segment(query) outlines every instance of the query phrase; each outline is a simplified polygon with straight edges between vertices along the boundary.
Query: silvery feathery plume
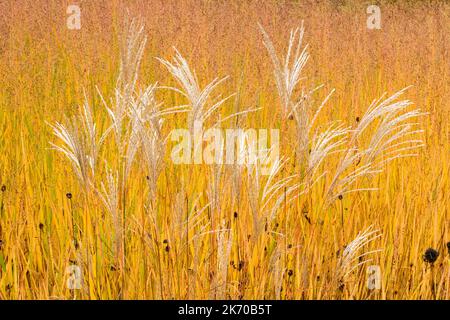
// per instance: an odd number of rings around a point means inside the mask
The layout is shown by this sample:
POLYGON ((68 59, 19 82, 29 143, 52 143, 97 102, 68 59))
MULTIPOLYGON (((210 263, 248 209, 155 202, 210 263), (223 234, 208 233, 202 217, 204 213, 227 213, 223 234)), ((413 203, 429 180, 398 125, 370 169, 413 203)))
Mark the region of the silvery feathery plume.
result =
POLYGON ((67 119, 65 124, 56 121, 55 125, 51 125, 54 135, 60 139, 63 145, 57 145, 51 142, 52 147, 63 154, 69 159, 76 174, 81 184, 87 188, 92 187, 95 174, 96 164, 100 148, 110 130, 106 130, 98 139, 97 128, 94 122, 90 106, 85 96, 85 103, 78 108, 78 113, 71 118, 67 119))
POLYGON ((275 216, 278 210, 285 200, 290 203, 303 192, 299 192, 293 197, 288 197, 300 188, 300 184, 292 183, 297 175, 292 175, 282 178, 278 178, 282 168, 286 163, 288 159, 276 159, 271 165, 267 177, 263 177, 261 170, 261 163, 269 163, 266 159, 270 154, 270 150, 265 154, 258 155, 254 162, 247 158, 246 163, 248 178, 248 184, 247 189, 250 206, 252 212, 254 233, 255 238, 260 234, 262 227, 262 223, 266 221, 270 222, 275 216))
POLYGON ((263 36, 263 42, 268 52, 274 67, 274 75, 278 91, 282 104, 284 117, 287 117, 292 111, 294 98, 293 97, 294 91, 296 86, 301 79, 301 73, 309 58, 308 45, 302 47, 303 38, 305 29, 302 21, 301 27, 291 30, 288 48, 283 65, 277 54, 273 44, 269 36, 260 23, 258 25, 263 36))
POLYGON ((349 144, 340 161, 328 189, 327 198, 331 201, 348 193, 366 190, 378 190, 375 188, 362 188, 354 186, 357 181, 365 177, 369 178, 378 173, 382 172, 385 165, 391 161, 400 158, 415 156, 417 155, 414 150, 424 146, 423 140, 414 137, 424 131, 415 128, 418 123, 410 121, 425 114, 418 109, 407 111, 406 110, 412 103, 408 100, 395 101, 409 88, 406 88, 399 91, 388 98, 384 99, 385 95, 372 102, 364 116, 363 116, 354 130, 350 130, 349 144), (367 132, 367 128, 375 124, 376 127, 369 137, 369 143, 367 147, 358 146, 358 139, 367 132))

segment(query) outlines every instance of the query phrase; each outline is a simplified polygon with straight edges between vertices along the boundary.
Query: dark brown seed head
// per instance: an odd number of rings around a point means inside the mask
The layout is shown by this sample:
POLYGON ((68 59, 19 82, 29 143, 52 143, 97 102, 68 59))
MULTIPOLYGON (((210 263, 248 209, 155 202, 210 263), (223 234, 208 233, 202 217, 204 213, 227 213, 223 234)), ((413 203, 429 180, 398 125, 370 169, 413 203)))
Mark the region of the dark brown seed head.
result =
POLYGON ((66 197, 69 199, 73 198, 72 197, 72 195, 69 191, 69 193, 66 193, 66 197))
POLYGON ((290 278, 293 274, 293 270, 288 270, 288 275, 290 278))
POLYGON ((289 120, 293 120, 294 118, 295 117, 291 114, 288 118, 289 120))
POLYGON ((164 239, 163 242, 165 244, 169 243, 168 242, 168 239, 164 239))
POLYGON ((238 217, 238 213, 236 212, 234 212, 234 218, 237 218, 238 217))
POLYGON ((358 115, 355 120, 356 120, 357 124, 360 120, 360 117, 358 115))
POLYGON ((339 200, 342 200, 343 199, 343 195, 341 193, 338 197, 339 200))
POLYGON ((447 242, 446 247, 447 245, 448 252, 450 255, 450 242, 447 242))
POLYGON ((43 223, 39 223, 39 228, 41 231, 44 227, 44 224, 43 223))
POLYGON ((1 186, 1 191, 4 192, 6 191, 6 186, 4 185, 1 186))
POLYGON ((433 264, 437 259, 439 255, 438 251, 432 248, 428 248, 425 252, 423 256, 423 260, 427 263, 433 264))
POLYGON ((168 245, 165 247, 165 251, 168 252, 170 251, 170 247, 168 245))
POLYGON ((287 248, 290 249, 292 248, 292 244, 288 244, 287 248))

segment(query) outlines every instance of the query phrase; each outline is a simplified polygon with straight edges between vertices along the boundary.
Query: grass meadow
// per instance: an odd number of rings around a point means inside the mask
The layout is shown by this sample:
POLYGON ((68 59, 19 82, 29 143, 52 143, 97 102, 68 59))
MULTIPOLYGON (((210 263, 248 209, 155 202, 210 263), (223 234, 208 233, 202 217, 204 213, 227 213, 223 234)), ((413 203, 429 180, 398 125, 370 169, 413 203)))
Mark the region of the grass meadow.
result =
POLYGON ((199 1, 178 0, 106 1, 5 0, 0 3, 0 299, 450 299, 450 118, 450 3, 446 1, 375 1, 381 11, 381 29, 367 29, 367 1, 199 1), (201 120, 205 127, 279 129, 279 158, 269 175, 262 175, 258 165, 175 164, 170 157, 174 143, 168 138, 172 129, 191 128, 194 120, 201 120), (66 8, 73 3, 81 8, 81 29, 68 29, 66 8), (290 47, 290 61, 284 64, 290 47))

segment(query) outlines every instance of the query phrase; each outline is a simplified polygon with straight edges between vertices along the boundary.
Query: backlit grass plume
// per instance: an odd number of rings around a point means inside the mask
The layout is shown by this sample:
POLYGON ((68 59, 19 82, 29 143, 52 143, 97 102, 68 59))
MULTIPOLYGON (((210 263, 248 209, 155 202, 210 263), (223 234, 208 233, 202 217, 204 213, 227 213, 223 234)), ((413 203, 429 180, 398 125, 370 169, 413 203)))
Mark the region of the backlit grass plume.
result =
POLYGON ((194 124, 196 122, 202 124, 227 100, 232 96, 220 99, 220 95, 213 98, 212 95, 213 91, 223 82, 229 77, 216 78, 204 87, 202 89, 196 75, 190 68, 185 58, 175 49, 176 54, 175 55, 172 62, 161 58, 157 58, 167 69, 181 86, 181 89, 171 87, 167 87, 183 95, 188 99, 190 110, 188 116, 188 126, 191 132, 193 132, 194 124), (212 98, 214 101, 208 104, 212 98))

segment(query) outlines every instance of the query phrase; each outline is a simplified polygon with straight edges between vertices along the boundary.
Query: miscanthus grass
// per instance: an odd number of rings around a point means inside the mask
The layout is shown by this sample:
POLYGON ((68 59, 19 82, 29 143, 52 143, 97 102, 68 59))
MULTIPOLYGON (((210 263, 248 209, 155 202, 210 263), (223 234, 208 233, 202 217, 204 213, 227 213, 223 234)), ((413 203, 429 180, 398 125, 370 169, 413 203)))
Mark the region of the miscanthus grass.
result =
POLYGON ((424 131, 418 128, 418 119, 425 114, 418 109, 408 110, 412 103, 408 100, 397 100, 408 88, 403 89, 387 98, 384 95, 373 101, 355 127, 345 126, 342 121, 336 120, 323 131, 315 123, 318 116, 330 98, 334 90, 329 93, 320 105, 314 107, 311 94, 320 87, 308 91, 300 82, 302 70, 308 59, 307 44, 302 48, 304 30, 303 23, 300 28, 291 31, 289 42, 284 65, 282 65, 269 36, 260 24, 259 26, 263 35, 263 40, 274 67, 273 72, 283 110, 283 116, 292 115, 296 126, 297 155, 300 173, 303 179, 308 180, 320 173, 320 166, 330 155, 340 158, 334 172, 328 173, 332 178, 323 197, 328 203, 353 192, 378 190, 372 187, 355 187, 356 182, 365 178, 369 182, 374 175, 380 173, 387 164, 396 159, 417 155, 417 150, 425 145, 422 140, 416 136, 424 131), (296 86, 301 93, 298 98, 293 96, 296 86), (291 55, 292 48, 296 48, 292 59, 291 55))
MULTIPOLYGON (((333 89, 317 104, 316 97, 323 85, 309 87, 302 73, 310 57, 307 45, 303 43, 305 29, 303 25, 291 31, 285 54, 281 59, 269 34, 259 25, 263 41, 273 68, 273 79, 278 95, 278 105, 274 117, 280 116, 283 129, 282 143, 287 145, 294 140, 295 154, 283 154, 273 162, 268 161, 271 150, 267 150, 251 161, 248 154, 238 154, 247 161, 229 166, 218 164, 188 168, 188 173, 177 175, 182 181, 169 179, 175 169, 167 155, 170 128, 176 130, 175 123, 184 123, 192 134, 196 123, 216 127, 227 125, 249 127, 260 115, 262 107, 243 109, 236 105, 233 113, 227 115, 232 94, 219 93, 229 76, 217 77, 202 86, 195 72, 177 49, 172 59, 156 58, 174 79, 177 86, 162 86, 157 83, 142 85, 139 74, 147 39, 142 21, 138 19, 126 19, 119 39, 120 49, 119 72, 112 95, 107 97, 97 89, 101 104, 92 106, 87 97, 74 116, 51 126, 56 139, 51 142, 52 148, 66 157, 86 196, 85 208, 93 208, 99 203, 108 215, 111 227, 106 241, 113 257, 113 266, 118 269, 116 298, 125 298, 132 294, 129 279, 132 275, 128 265, 136 262, 135 251, 137 247, 146 252, 141 267, 154 297, 161 298, 173 297, 175 289, 178 297, 194 298, 206 292, 205 297, 221 299, 248 296, 283 298, 296 288, 307 293, 311 285, 304 278, 318 270, 311 262, 318 253, 314 250, 308 251, 308 243, 292 245, 288 239, 299 238, 290 228, 306 218, 310 227, 302 226, 302 232, 310 232, 320 242, 319 227, 331 223, 328 214, 341 215, 341 238, 335 237, 334 246, 341 247, 348 241, 342 203, 351 194, 377 191, 376 178, 394 161, 417 155, 424 143, 421 137, 420 120, 424 113, 418 109, 411 109, 412 102, 401 98, 408 88, 376 98, 353 126, 340 120, 325 122, 320 114, 333 100, 333 89), (168 90, 178 95, 185 101, 179 105, 157 99, 159 93, 168 90), (300 250, 305 258, 302 267, 292 254, 300 250), (199 194, 193 191, 199 185, 206 185, 199 194), (140 234, 140 245, 132 239, 135 234, 140 234), (165 203, 170 203, 170 212, 162 208, 165 203), (164 275, 168 270, 177 270, 176 274, 164 275), (316 213, 313 220, 308 216, 313 209, 316 213), (185 287, 175 283, 188 283, 185 287), (302 276, 295 276, 302 269, 302 276)), ((335 269, 326 273, 334 291, 323 295, 334 297, 352 273, 366 263, 365 257, 378 253, 369 246, 382 236, 370 226, 346 245, 336 262, 335 269)))

